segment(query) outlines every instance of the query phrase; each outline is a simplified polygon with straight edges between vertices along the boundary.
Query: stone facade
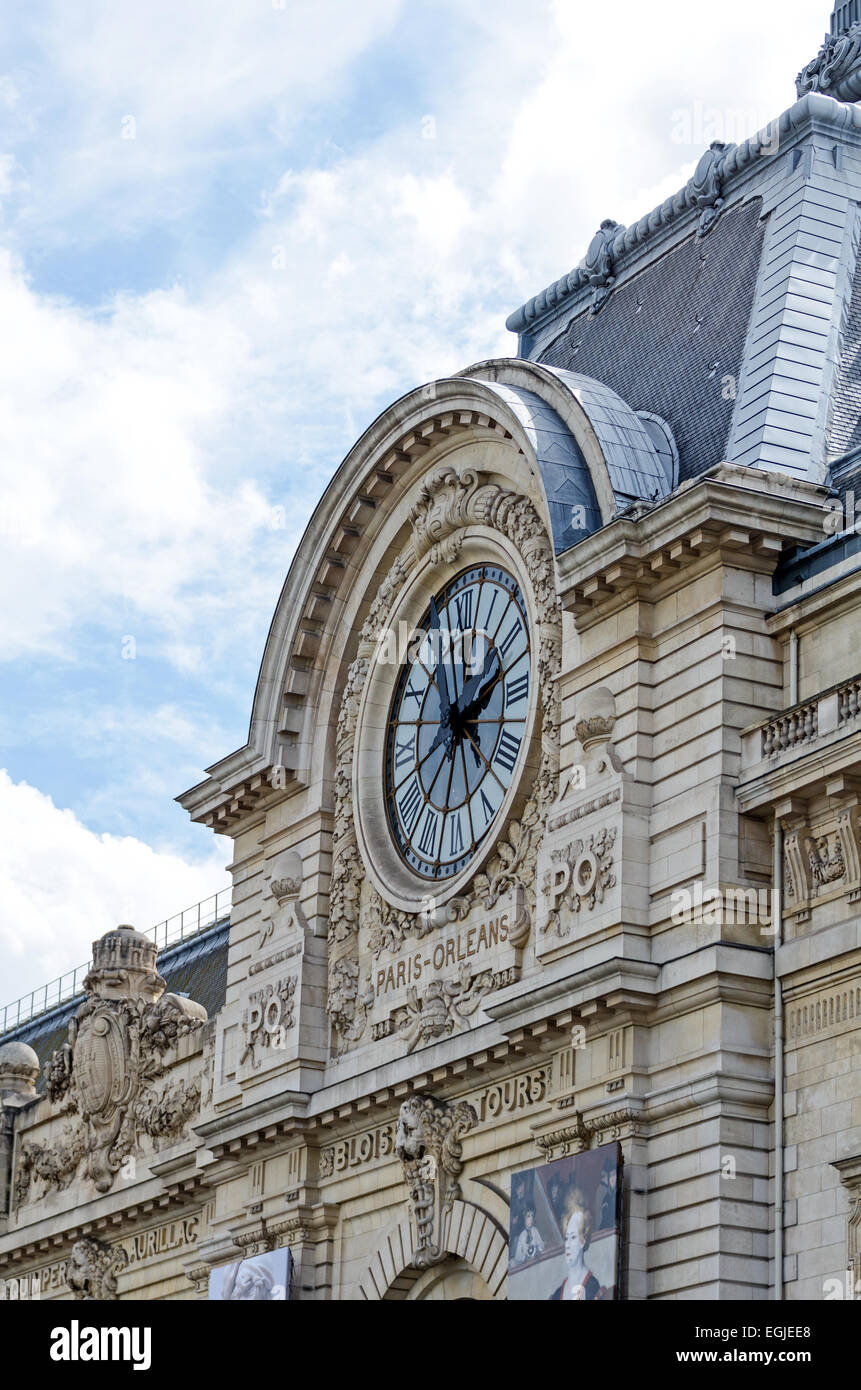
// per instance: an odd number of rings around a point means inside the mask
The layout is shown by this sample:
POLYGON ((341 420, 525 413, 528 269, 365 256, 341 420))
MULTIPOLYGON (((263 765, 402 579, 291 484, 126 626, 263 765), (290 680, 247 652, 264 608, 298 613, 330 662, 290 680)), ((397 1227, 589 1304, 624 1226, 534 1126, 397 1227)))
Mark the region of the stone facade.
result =
POLYGON ((358 441, 325 493, 290 568, 263 657, 247 743, 179 799, 194 819, 234 841, 227 1002, 211 1021, 192 1001, 165 995, 146 939, 124 927, 97 943, 85 998, 38 1094, 27 1053, 0 1049, 0 1276, 23 1295, 38 1274, 42 1297, 205 1298, 211 1268, 289 1244, 295 1299, 505 1298, 511 1174, 618 1139, 624 1159, 622 1297, 633 1299, 823 1298, 849 1267, 861 1278, 861 551, 851 525, 836 526, 828 432, 855 268, 861 122, 856 108, 814 91, 781 118, 782 145, 712 150, 687 191, 632 230, 605 223, 581 268, 513 315, 522 357, 483 363, 402 397, 358 441), (430 891, 395 856, 382 807, 386 725, 403 644, 433 596, 465 569, 485 564, 512 574, 524 601, 535 659, 516 772, 489 835, 467 865, 430 891), (704 245, 733 210, 758 198, 767 225, 737 400, 724 454, 678 485, 669 424, 628 405, 612 388, 540 360, 578 314, 609 315, 615 294, 692 237, 704 245))

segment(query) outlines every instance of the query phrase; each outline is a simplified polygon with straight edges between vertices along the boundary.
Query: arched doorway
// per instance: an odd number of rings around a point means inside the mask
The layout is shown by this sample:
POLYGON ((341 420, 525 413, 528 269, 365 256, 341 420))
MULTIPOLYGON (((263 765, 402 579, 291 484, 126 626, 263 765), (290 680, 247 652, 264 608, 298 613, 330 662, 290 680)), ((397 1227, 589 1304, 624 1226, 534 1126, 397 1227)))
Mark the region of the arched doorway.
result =
POLYGON ((435 1267, 424 1272, 407 1295, 408 1301, 431 1300, 460 1301, 493 1301, 493 1295, 484 1279, 464 1261, 453 1259, 444 1265, 435 1267))
POLYGON ((508 1251, 507 1235, 490 1214, 475 1205, 458 1200, 454 1202, 445 1229, 445 1249, 453 1259, 425 1270, 416 1270, 412 1264, 414 1234, 408 1221, 402 1222, 383 1239, 360 1281, 358 1297, 369 1301, 413 1299, 430 1296, 452 1300, 460 1298, 505 1300, 506 1294, 508 1251))

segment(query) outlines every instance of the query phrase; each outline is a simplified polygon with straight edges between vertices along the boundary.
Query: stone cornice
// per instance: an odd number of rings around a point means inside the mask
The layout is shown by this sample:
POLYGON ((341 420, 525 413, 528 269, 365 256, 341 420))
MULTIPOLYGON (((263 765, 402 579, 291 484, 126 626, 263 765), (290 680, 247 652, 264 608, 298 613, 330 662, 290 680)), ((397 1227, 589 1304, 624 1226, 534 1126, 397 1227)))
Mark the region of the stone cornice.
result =
POLYGON ((825 581, 806 594, 802 592, 768 618, 768 626, 773 635, 784 638, 793 630, 802 635, 816 627, 825 611, 831 618, 857 607, 861 588, 861 563, 858 568, 825 581))
POLYGON ((786 982, 787 998, 791 1003, 800 995, 806 995, 825 986, 838 991, 843 985, 847 976, 856 974, 857 964, 853 958, 861 952, 861 922, 849 919, 782 944, 777 953, 777 976, 786 982), (835 963, 845 957, 847 962, 838 968, 835 963))
POLYGON ((861 1154, 857 1154, 835 1161, 831 1165, 839 1173, 842 1184, 854 1192, 861 1187, 861 1154))
POLYGON ((564 1004, 575 1012, 601 999, 607 1008, 639 1011, 653 1008, 659 988, 660 967, 649 960, 615 956, 572 974, 572 959, 567 955, 540 972, 500 992, 495 1001, 484 1006, 489 1016, 506 1025, 534 1023, 554 1005, 564 1004))
POLYGON ((676 1086, 648 1093, 645 1098, 644 1118, 651 1123, 674 1117, 692 1109, 703 1110, 710 1106, 733 1107, 739 1111, 766 1118, 774 1100, 773 1082, 752 1076, 722 1071, 676 1086))
POLYGON ((62 1212, 52 1211, 41 1220, 8 1229, 0 1239, 0 1272, 8 1263, 24 1259, 32 1261, 35 1256, 43 1257, 46 1263, 62 1258, 78 1238, 94 1235, 114 1241, 140 1230, 144 1221, 151 1216, 158 1222, 169 1220, 174 1213, 191 1204, 198 1205, 209 1195, 205 1174, 167 1185, 144 1183, 140 1192, 118 1191, 62 1212))
POLYGON ((192 820, 205 824, 217 833, 230 833, 233 828, 247 821, 249 812, 262 810, 263 806, 279 796, 271 781, 273 770, 262 755, 253 755, 249 749, 248 765, 236 776, 235 769, 226 770, 218 763, 213 770, 216 775, 174 799, 187 810, 192 820))
POLYGON ((266 1137, 273 1138, 279 1133, 288 1132, 300 1124, 306 1113, 310 1098, 307 1093, 285 1091, 238 1109, 232 1109, 213 1118, 193 1126, 194 1132, 202 1138, 213 1152, 228 1147, 235 1138, 250 1132, 273 1132, 266 1137))
POLYGON ((586 622, 639 596, 649 600, 673 586, 678 571, 709 554, 745 554, 745 567, 771 573, 784 548, 793 544, 814 544, 822 534, 822 507, 829 494, 826 488, 789 479, 782 475, 725 463, 683 485, 671 497, 651 508, 641 503, 557 558, 562 605, 586 622))
MULTIPOLYGON (((747 814, 755 814, 780 808, 780 804, 800 795, 807 798, 821 793, 829 781, 841 774, 861 774, 861 729, 847 732, 846 728, 838 728, 793 755, 773 763, 762 761, 746 771, 736 790, 736 796, 740 812, 747 814)), ((755 733, 763 726, 755 725, 746 734, 755 733)))

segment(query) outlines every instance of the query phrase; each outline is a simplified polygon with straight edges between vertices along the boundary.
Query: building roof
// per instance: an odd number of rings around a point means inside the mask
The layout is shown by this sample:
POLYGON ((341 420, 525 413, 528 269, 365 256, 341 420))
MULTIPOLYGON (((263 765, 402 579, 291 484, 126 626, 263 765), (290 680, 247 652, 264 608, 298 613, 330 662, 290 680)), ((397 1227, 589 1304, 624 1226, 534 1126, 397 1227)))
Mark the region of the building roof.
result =
POLYGON ((861 88, 861 2, 835 7, 834 34, 798 79, 800 100, 756 135, 738 145, 713 141, 684 188, 629 228, 604 220, 579 266, 522 305, 507 322, 519 335, 519 357, 584 375, 608 386, 642 418, 656 416, 669 427, 679 458, 678 482, 683 483, 723 461, 780 471, 818 484, 826 480, 829 463, 861 443, 857 418, 861 409, 861 218, 861 102, 844 95, 854 83, 861 88))
POLYGON ((598 379, 621 397, 631 411, 651 411, 668 421, 679 452, 681 482, 723 461, 734 408, 732 393, 721 388, 724 378, 739 379, 763 244, 764 225, 760 220, 761 202, 757 198, 724 215, 706 240, 698 239, 694 231, 677 247, 653 261, 615 290, 597 316, 588 307, 575 314, 548 346, 537 348, 537 359, 543 363, 598 379))

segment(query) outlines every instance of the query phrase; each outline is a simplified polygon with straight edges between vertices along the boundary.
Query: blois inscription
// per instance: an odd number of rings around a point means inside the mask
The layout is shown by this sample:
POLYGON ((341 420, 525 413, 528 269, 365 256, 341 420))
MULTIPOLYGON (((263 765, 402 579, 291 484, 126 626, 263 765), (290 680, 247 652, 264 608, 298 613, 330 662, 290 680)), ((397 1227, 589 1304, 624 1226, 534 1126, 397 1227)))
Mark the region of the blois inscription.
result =
MULTIPOLYGON (((544 1101, 549 1094, 551 1083, 551 1066, 547 1064, 487 1086, 465 1098, 476 1114, 479 1124, 503 1119, 510 1114, 527 1109, 544 1101)), ((320 1178, 326 1179, 391 1158, 394 1152, 396 1124, 388 1122, 322 1149, 320 1156, 320 1178)))

